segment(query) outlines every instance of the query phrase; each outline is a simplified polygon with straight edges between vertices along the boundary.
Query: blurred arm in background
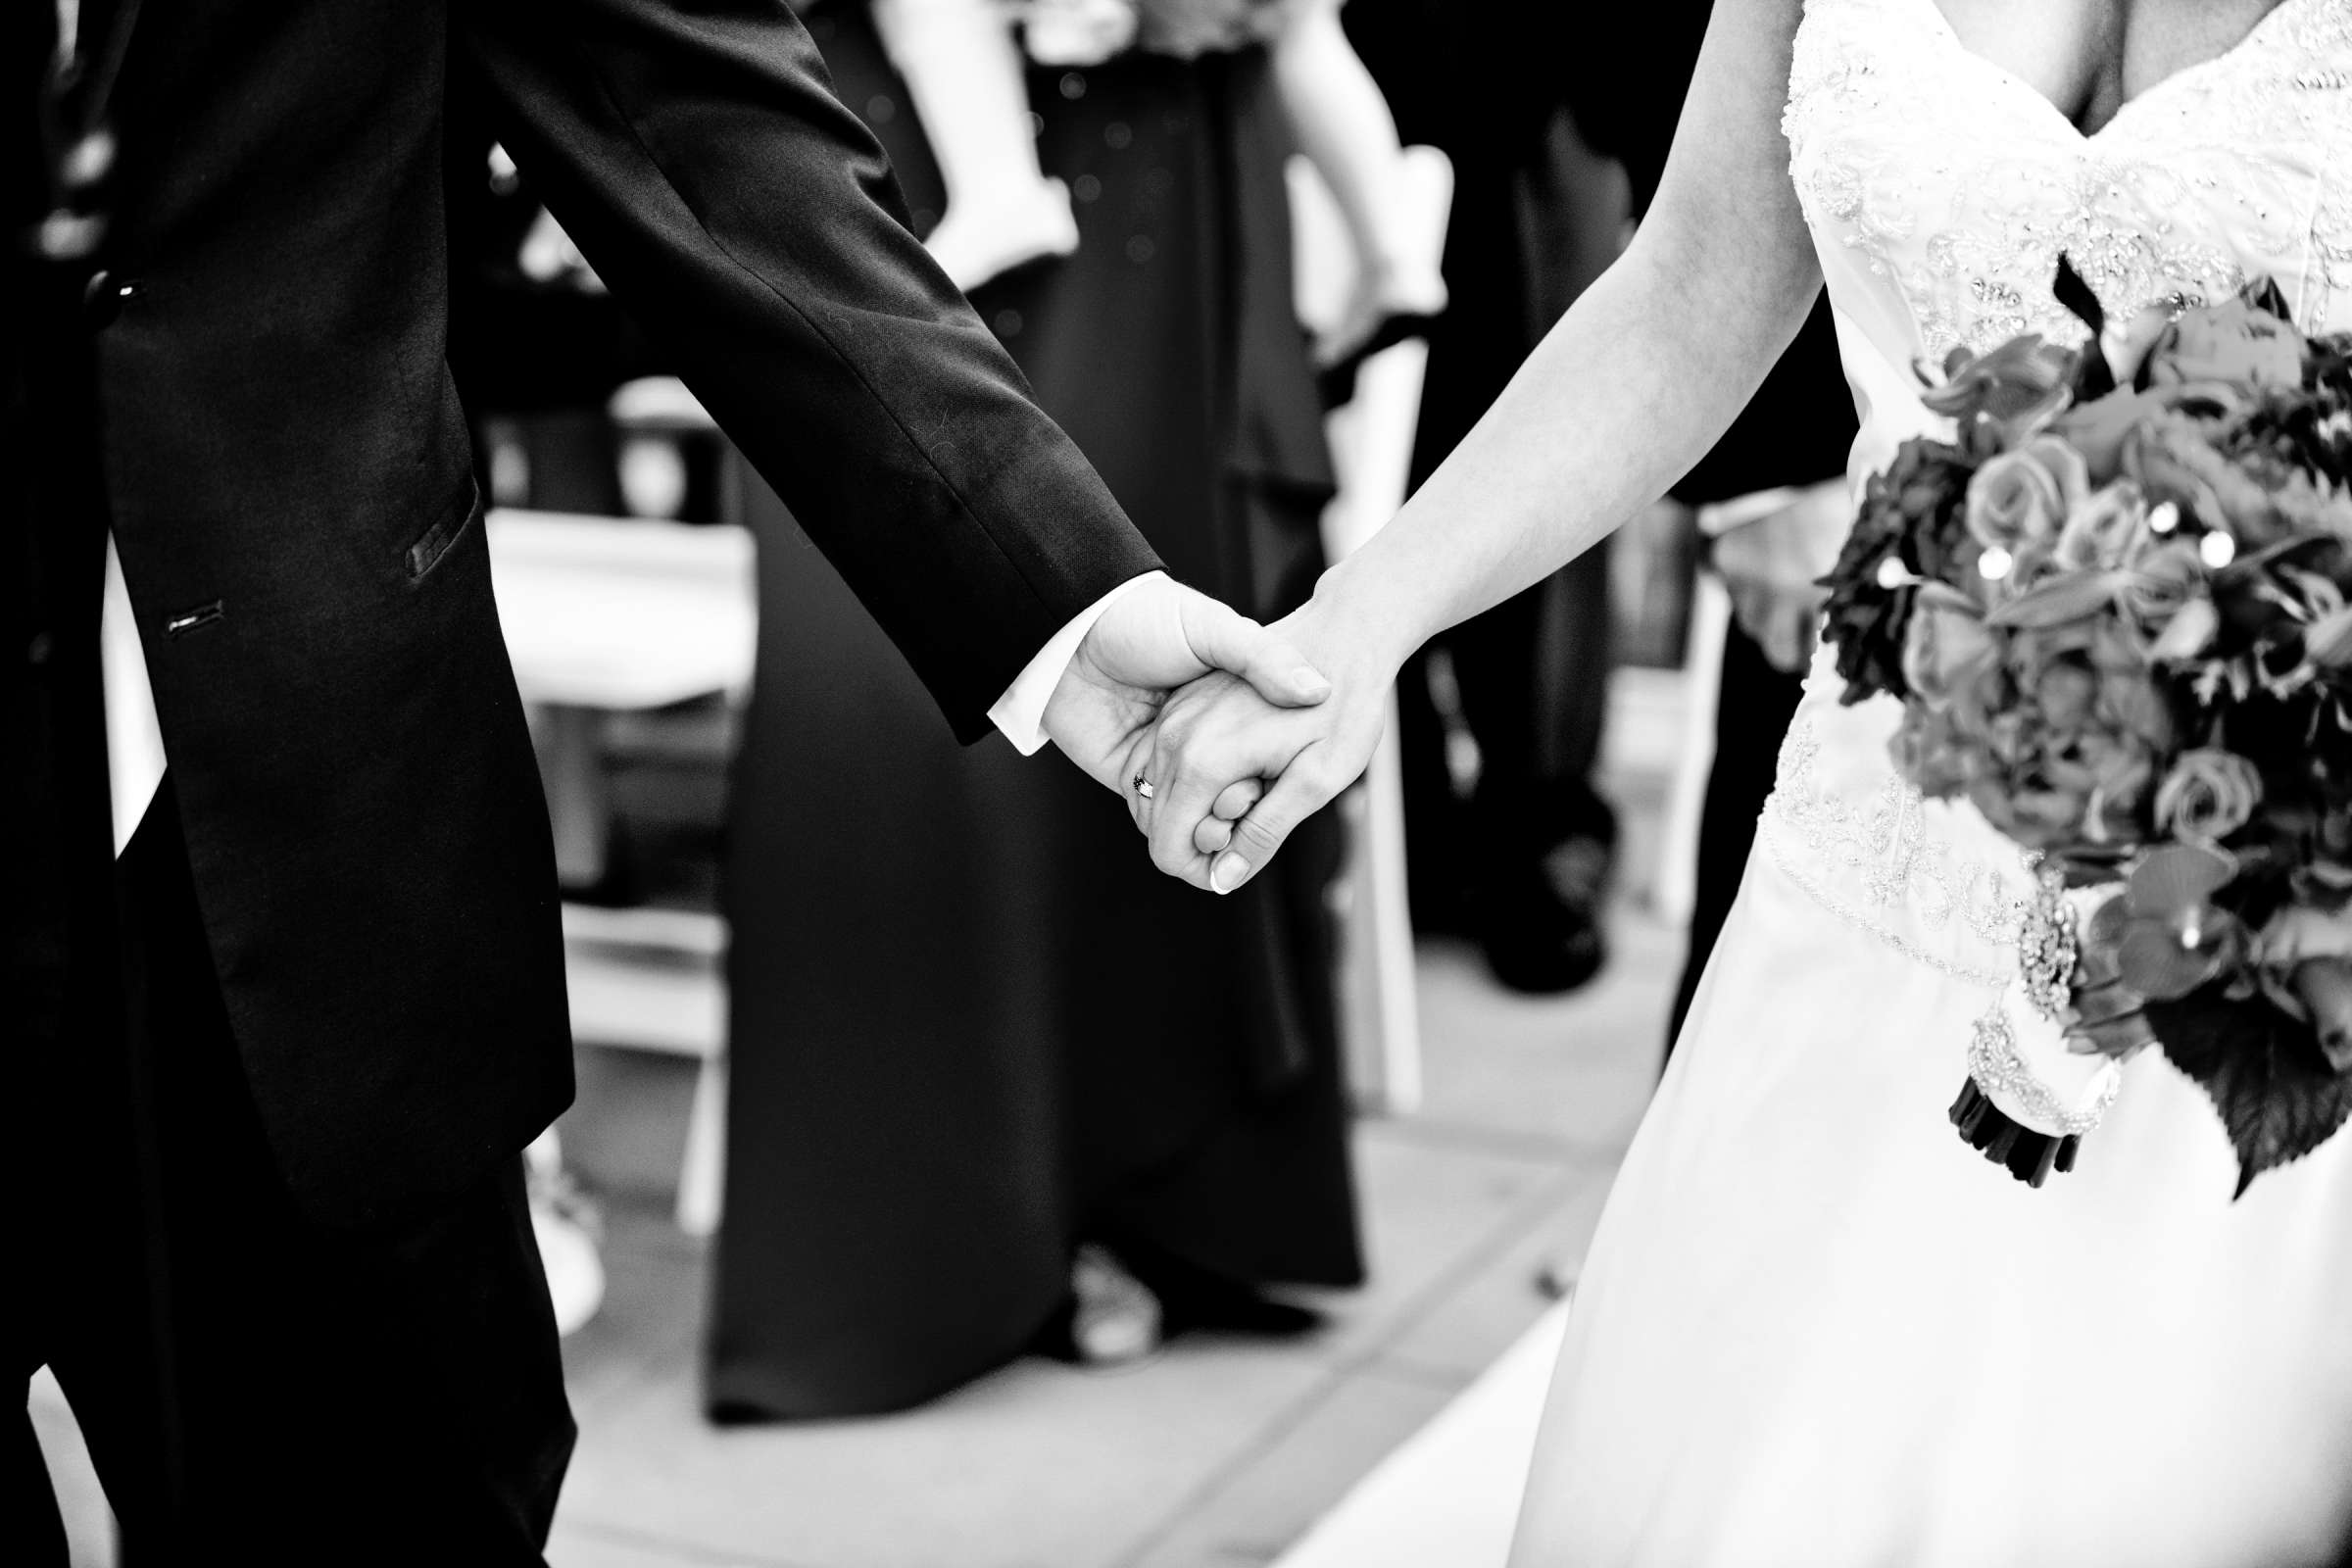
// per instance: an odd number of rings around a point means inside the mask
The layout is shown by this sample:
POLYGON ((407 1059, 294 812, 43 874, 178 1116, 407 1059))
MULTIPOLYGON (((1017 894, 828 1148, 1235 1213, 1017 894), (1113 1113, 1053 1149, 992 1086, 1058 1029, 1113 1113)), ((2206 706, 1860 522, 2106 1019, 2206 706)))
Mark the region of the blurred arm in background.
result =
POLYGON ((1373 351, 1387 322, 1425 323, 1447 304, 1445 278, 1424 259, 1400 180, 1401 157, 1397 126, 1386 100, 1340 24, 1341 0, 1302 0, 1283 10, 1284 24, 1270 47, 1278 92, 1300 149, 1330 189, 1346 222, 1358 264, 1355 290, 1346 315, 1315 346, 1317 368, 1328 369, 1373 351))
POLYGON ((1066 187, 1041 172, 1021 58, 1007 9, 992 0, 872 0, 871 13, 876 30, 914 103, 946 188, 946 211, 924 243, 958 289, 968 291, 1014 267, 1074 252, 1079 237, 1066 187))

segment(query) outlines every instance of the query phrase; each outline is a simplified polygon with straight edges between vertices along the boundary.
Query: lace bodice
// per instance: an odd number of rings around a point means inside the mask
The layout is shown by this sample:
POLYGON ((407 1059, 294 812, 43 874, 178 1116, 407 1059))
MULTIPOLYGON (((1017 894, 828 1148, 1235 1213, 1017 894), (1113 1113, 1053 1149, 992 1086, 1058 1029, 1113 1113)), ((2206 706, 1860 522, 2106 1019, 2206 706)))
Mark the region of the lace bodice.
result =
MULTIPOLYGON (((2118 323, 2146 309, 2222 298, 2256 276, 2276 280, 2307 329, 2352 326, 2352 0, 2283 0, 2234 49, 2156 83, 2086 136, 2032 85, 1964 47, 1934 0, 1808 0, 1795 42, 1785 122, 1795 187, 1813 232, 1863 425, 1848 472, 1857 484, 1905 439, 1936 424, 1918 402, 1915 364, 1939 362, 1955 344, 1984 350, 2025 330, 2079 343, 2083 330, 2050 294, 2058 257, 2068 256, 2118 323)), ((1895 778, 1886 754, 1898 710, 1886 698, 1843 709, 1828 649, 1816 659, 1763 823, 1762 848, 1832 914, 1960 979, 1996 987, 2013 971, 2017 912, 2027 887, 2019 853, 1966 804, 1926 802, 1895 778)))
POLYGON ((2252 273, 2279 278, 2303 322, 2319 319, 2352 281, 2352 122, 2344 93, 2352 81, 2352 8, 2338 0, 2284 0, 2234 48, 2152 85, 2087 136, 2033 86, 1963 46, 1934 0, 1809 0, 1795 45, 1786 122, 1795 183, 1840 305, 1858 294, 1901 311, 1900 331, 1872 333, 1896 362, 1923 351, 1936 362, 1955 344, 1982 350, 2029 329, 2071 343, 2082 332, 2048 291, 2059 255, 2067 254, 2117 320, 2151 306, 2232 294, 2252 273))

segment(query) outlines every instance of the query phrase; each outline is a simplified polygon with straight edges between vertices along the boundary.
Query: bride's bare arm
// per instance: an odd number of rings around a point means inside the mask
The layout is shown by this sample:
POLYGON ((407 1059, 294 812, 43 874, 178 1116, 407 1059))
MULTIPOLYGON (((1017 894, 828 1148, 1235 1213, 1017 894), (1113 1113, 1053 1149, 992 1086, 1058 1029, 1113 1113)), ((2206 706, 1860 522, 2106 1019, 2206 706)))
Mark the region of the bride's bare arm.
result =
POLYGON ((1626 254, 1576 302, 1460 446, 1386 527, 1322 580, 1311 604, 1286 623, 1293 638, 1333 681, 1341 699, 1305 715, 1274 715, 1215 681, 1172 701, 1144 769, 1158 788, 1137 810, 1162 869, 1193 872, 1233 834, 1212 874, 1220 890, 1236 885, 1268 858, 1292 827, 1358 774, 1378 735, 1383 696, 1404 657, 1438 631, 1493 606, 1569 562, 1659 495, 1707 450, 1743 406, 1806 317, 1821 277, 1790 180, 1781 119, 1800 0, 1724 0, 1716 6, 1658 195, 1626 254), (1234 830, 1208 812, 1239 816, 1257 792, 1235 779, 1281 776, 1234 830))
POLYGON ((1780 124, 1798 0, 1739 0, 1717 5, 1658 195, 1626 254, 1578 299, 1469 435, 1393 521, 1330 576, 1331 603, 1352 620, 1379 621, 1406 650, 1557 569, 1657 497, 1713 446, 1801 325, 1821 283, 1818 267, 1788 175, 1788 154, 1780 124))

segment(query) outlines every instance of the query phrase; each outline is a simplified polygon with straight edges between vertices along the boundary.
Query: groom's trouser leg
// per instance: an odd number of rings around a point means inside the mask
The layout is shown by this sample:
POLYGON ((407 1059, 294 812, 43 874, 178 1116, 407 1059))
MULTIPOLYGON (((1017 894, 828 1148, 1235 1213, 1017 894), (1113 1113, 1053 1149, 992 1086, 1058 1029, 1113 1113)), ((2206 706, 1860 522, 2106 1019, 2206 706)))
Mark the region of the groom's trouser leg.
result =
POLYGON ((51 1364, 74 1410, 124 1534, 126 1563, 538 1563, 573 1435, 547 1295, 515 1159, 462 1196, 380 1228, 328 1232, 306 1223, 288 1198, 252 1105, 197 915, 169 787, 116 869, 122 912, 113 973, 78 976, 70 1037, 46 1044, 28 1103, 42 1106, 19 1199, 34 1210, 18 1360, 51 1364))

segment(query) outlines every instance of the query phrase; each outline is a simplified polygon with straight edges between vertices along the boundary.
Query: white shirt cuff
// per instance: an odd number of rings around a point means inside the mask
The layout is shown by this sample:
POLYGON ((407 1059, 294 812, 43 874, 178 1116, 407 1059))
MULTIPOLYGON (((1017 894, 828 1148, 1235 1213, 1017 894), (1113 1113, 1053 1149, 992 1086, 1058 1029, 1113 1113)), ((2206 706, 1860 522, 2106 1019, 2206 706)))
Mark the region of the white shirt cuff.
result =
POLYGON ((108 533, 101 619, 101 670, 115 851, 119 859, 158 792, 167 764, 147 665, 112 531, 108 533))
POLYGON ((1134 577, 1110 591, 1068 622, 1048 642, 989 710, 989 718, 1023 756, 1035 755, 1048 741, 1041 727, 1046 710, 1075 653, 1100 617, 1121 598, 1146 583, 1167 580, 1165 572, 1155 571, 1134 577))

